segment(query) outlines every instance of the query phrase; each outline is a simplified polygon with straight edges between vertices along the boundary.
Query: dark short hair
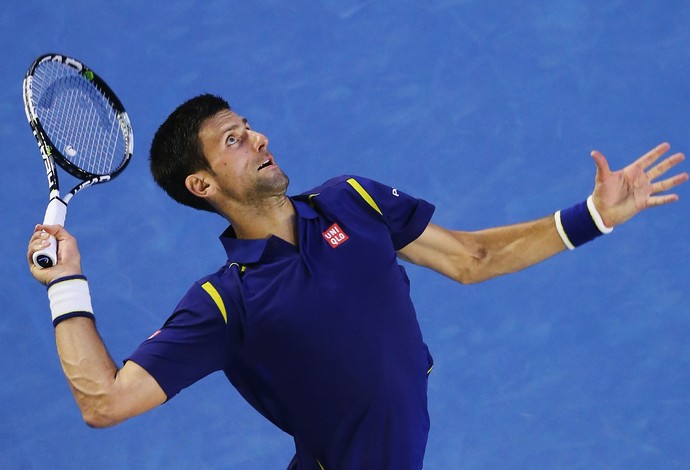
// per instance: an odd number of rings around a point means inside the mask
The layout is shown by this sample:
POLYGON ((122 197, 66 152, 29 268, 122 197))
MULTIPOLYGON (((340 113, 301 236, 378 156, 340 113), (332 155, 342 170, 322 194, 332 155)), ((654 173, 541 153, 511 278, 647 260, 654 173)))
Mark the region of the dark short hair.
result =
POLYGON ((207 201, 192 194, 185 186, 185 180, 187 176, 203 169, 210 170, 199 136, 202 124, 205 120, 214 116, 220 111, 232 109, 227 101, 220 97, 210 94, 202 94, 186 101, 171 113, 155 133, 150 150, 150 169, 157 184, 170 196, 179 203, 195 208, 212 212, 217 212, 207 201))

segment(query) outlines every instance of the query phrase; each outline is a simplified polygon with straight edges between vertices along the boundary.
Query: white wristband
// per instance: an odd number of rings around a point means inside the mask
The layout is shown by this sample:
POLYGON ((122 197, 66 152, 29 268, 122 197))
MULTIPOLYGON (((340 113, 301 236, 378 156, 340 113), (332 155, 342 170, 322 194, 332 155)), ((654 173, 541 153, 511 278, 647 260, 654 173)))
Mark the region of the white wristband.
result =
POLYGON ((84 276, 68 276, 55 280, 48 285, 48 294, 53 323, 55 327, 61 321, 77 316, 94 318, 88 283, 84 276))
POLYGON ((602 218, 595 206, 593 201, 593 197, 591 194, 587 199, 587 206, 591 216, 595 223, 598 229, 604 234, 608 234, 613 231, 613 227, 607 227, 604 223, 602 218))
POLYGON ((554 219, 558 234, 565 245, 569 250, 574 250, 575 246, 572 243, 568 237, 562 224, 561 215, 561 210, 554 212, 554 219))

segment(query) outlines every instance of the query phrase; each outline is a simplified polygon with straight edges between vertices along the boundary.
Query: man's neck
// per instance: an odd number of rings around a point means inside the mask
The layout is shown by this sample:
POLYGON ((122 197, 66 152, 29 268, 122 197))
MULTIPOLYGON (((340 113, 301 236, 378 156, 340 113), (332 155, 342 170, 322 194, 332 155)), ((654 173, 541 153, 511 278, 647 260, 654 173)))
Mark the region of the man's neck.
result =
POLYGON ((232 225, 238 239, 264 239, 274 235, 292 244, 297 246, 296 226, 296 210, 288 197, 284 195, 266 201, 262 204, 249 206, 233 207, 229 214, 224 214, 232 225))

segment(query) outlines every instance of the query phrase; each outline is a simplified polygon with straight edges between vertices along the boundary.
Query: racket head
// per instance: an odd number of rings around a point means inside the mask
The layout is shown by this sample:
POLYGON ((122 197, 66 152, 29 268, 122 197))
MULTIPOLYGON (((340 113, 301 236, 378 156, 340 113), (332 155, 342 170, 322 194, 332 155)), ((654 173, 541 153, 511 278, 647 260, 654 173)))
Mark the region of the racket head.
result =
POLYGON ((31 65, 26 73, 23 84, 23 95, 26 114, 44 158, 52 160, 72 176, 84 180, 108 181, 122 172, 129 162, 133 151, 133 133, 130 119, 120 100, 102 78, 80 61, 66 55, 53 53, 40 56, 31 65))

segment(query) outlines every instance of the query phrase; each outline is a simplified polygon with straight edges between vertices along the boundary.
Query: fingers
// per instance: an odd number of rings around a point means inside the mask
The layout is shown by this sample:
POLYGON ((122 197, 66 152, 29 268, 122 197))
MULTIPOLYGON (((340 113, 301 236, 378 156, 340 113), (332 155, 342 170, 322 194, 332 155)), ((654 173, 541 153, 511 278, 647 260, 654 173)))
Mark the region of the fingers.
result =
POLYGON ((27 258, 33 274, 42 282, 47 279, 47 271, 55 272, 53 274, 73 274, 81 272, 80 261, 80 256, 77 244, 77 240, 66 230, 61 225, 46 225, 40 224, 35 226, 34 231, 29 241, 27 253, 27 258), (54 236, 58 243, 58 263, 56 267, 42 270, 35 268, 32 257, 34 253, 43 249, 50 245, 49 240, 50 236, 54 236), (40 271, 44 273, 39 275, 40 271))
MULTIPOLYGON (((685 155, 679 152, 674 154, 663 160, 655 165, 658 159, 670 149, 670 144, 666 143, 662 143, 651 150, 637 160, 627 168, 637 167, 642 170, 649 168, 645 173, 650 182, 660 177, 685 160, 685 155)), ((688 180, 688 174, 684 172, 680 174, 653 185, 652 194, 668 190, 685 182, 688 180)), ((595 150, 591 154, 594 159, 597 166, 597 177, 599 180, 599 175, 606 175, 610 170, 606 158, 599 152, 595 150)))
POLYGON ((654 196, 647 198, 647 207, 651 207, 658 206, 675 202, 680 198, 675 194, 668 194, 670 195, 654 196))
POLYGON ((49 233, 43 230, 41 230, 40 225, 37 225, 33 234, 29 242, 27 257, 30 264, 33 264, 32 258, 34 253, 41 250, 45 248, 49 245, 49 233))
POLYGON ((652 165, 659 158, 670 149, 670 144, 666 142, 660 144, 645 154, 633 163, 634 165, 638 166, 643 169, 645 169, 652 165))
POLYGON ((51 235, 55 237, 58 242, 64 241, 73 238, 73 237, 63 226, 59 225, 46 225, 40 224, 35 227, 35 231, 46 232, 51 235))
POLYGON ((688 173, 682 173, 655 183, 651 187, 651 194, 655 194, 666 191, 686 182, 688 179, 688 173))
MULTIPOLYGON (((685 156, 681 153, 677 153, 665 159, 648 170, 646 174, 651 181, 663 175, 669 170, 685 160, 685 156)), ((651 184, 651 194, 653 195, 667 191, 688 181, 689 177, 688 172, 684 172, 651 184)), ((650 196, 647 201, 647 207, 663 205, 675 202, 679 199, 677 194, 668 194, 657 196, 650 196)))
POLYGON ((676 153, 651 168, 647 171, 647 175, 651 181, 666 173, 670 169, 684 161, 685 157, 682 153, 676 153))
MULTIPOLYGON (((631 166, 635 166, 644 170, 653 164, 664 154, 670 149, 670 144, 665 142, 657 146, 633 162, 631 166)), ((684 160, 684 154, 677 153, 665 160, 656 167, 652 168, 653 173, 648 173, 651 179, 655 178, 666 172, 666 171, 684 160)), ((611 172, 605 157, 599 151, 595 150, 591 154, 597 165, 597 170, 602 170, 606 172, 611 172)))
POLYGON ((60 225, 47 225, 39 224, 35 226, 34 231, 29 243, 29 257, 31 258, 34 252, 44 249, 50 245, 50 236, 53 236, 58 243, 58 246, 61 246, 67 242, 67 246, 72 245, 76 245, 76 241, 70 233, 60 225))
MULTIPOLYGON (((680 153, 676 153, 650 168, 646 173, 650 182, 663 175, 672 168, 685 160, 684 154, 680 153)), ((651 193, 652 195, 667 191, 684 183, 688 180, 688 173, 684 172, 654 183, 651 186, 651 193)), ((666 204, 677 201, 679 197, 675 194, 650 197, 648 200, 648 206, 654 206, 666 204)))

